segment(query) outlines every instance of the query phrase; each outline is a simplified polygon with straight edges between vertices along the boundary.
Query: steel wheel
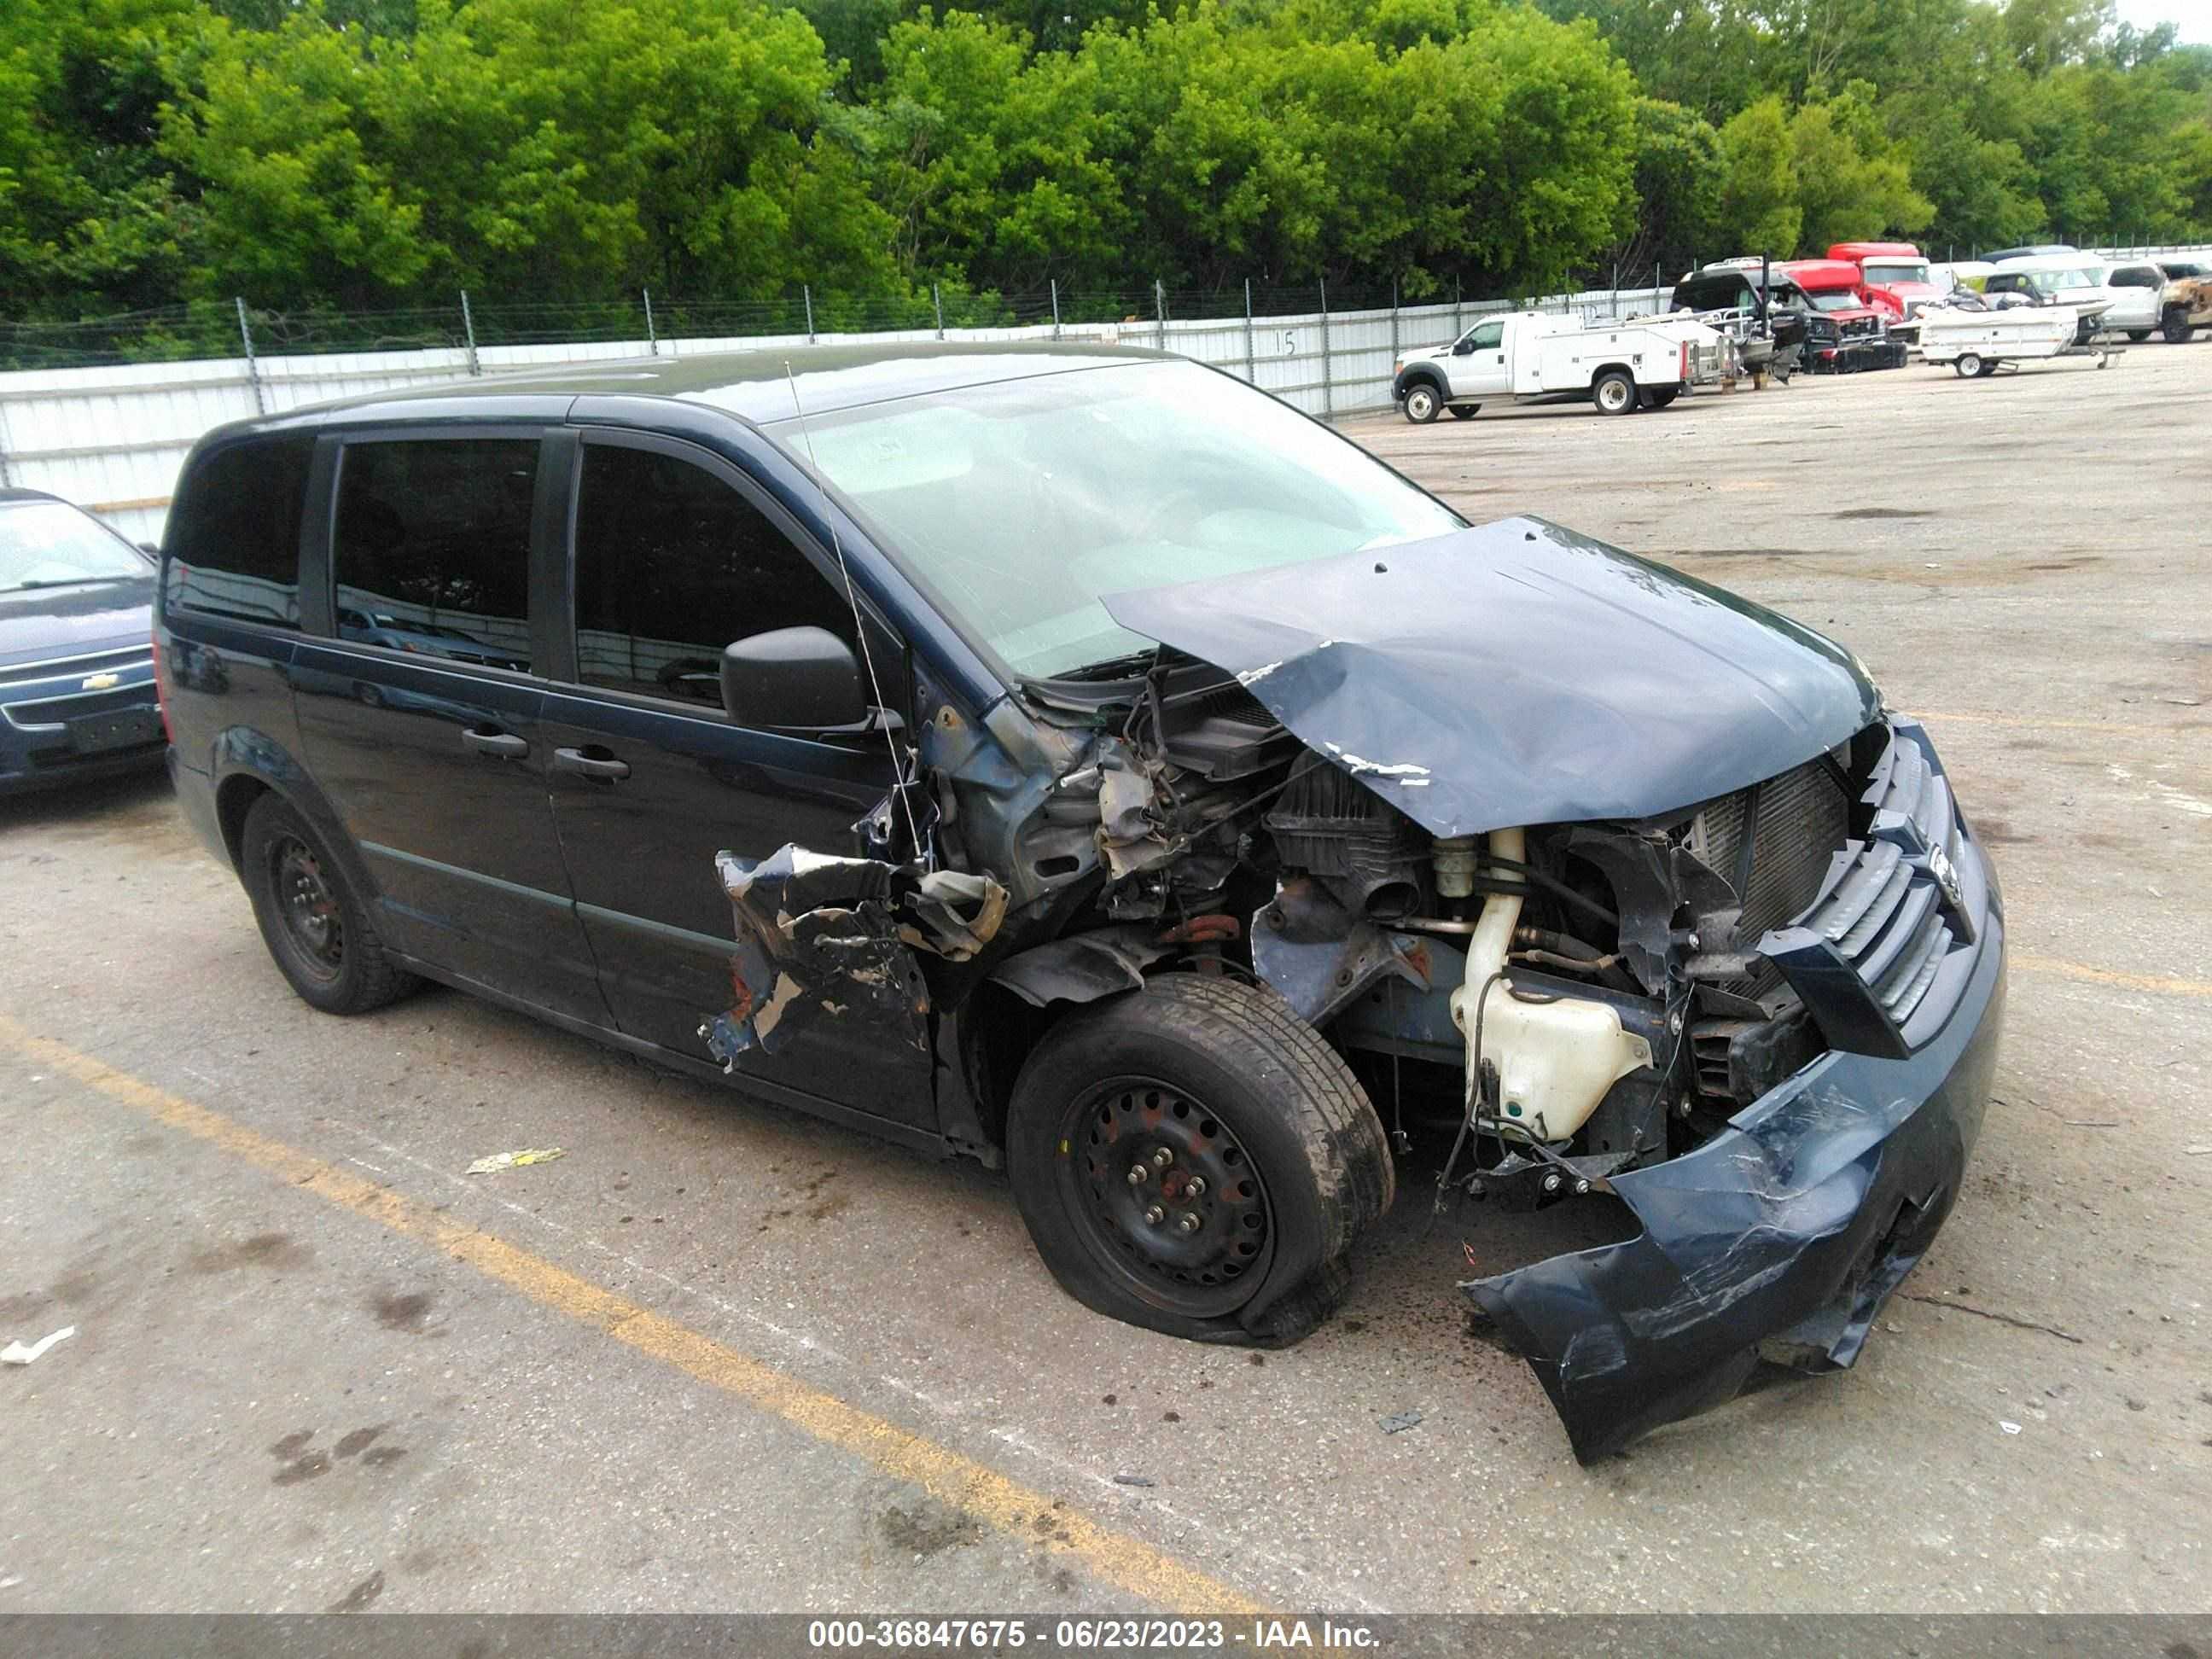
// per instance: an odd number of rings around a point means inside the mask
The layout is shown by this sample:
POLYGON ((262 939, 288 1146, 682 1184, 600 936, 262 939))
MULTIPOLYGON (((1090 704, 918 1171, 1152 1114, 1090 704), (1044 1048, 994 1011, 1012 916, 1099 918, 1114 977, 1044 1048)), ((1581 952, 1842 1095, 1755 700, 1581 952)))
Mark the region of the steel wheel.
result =
POLYGON ((1982 371, 1982 360, 1978 354, 1972 352, 1962 352, 1955 361, 1954 371, 1960 378, 1972 378, 1979 376, 1982 371))
POLYGON ((1609 371, 1599 377, 1594 389, 1595 400, 1600 412, 1610 416, 1624 415, 1636 409, 1639 396, 1638 386, 1628 376, 1618 371, 1609 371))
POLYGON ((1413 423, 1426 423, 1434 421, 1441 407, 1440 397, 1430 385, 1423 381, 1410 387, 1406 395, 1404 407, 1407 418, 1413 423))
POLYGON ((1079 1095, 1069 1110, 1062 1135, 1078 1152, 1061 1164, 1068 1209, 1091 1253, 1147 1299, 1185 1316, 1204 1318, 1241 1306, 1265 1275, 1273 1252, 1276 1231, 1267 1191, 1250 1154, 1226 1125, 1175 1088, 1146 1079, 1122 1078, 1106 1081, 1079 1095))
POLYGON ((277 899, 285 939, 301 969, 324 982, 336 981, 344 967, 345 932, 341 908, 315 852, 296 836, 281 834, 270 839, 267 852, 271 890, 277 899))

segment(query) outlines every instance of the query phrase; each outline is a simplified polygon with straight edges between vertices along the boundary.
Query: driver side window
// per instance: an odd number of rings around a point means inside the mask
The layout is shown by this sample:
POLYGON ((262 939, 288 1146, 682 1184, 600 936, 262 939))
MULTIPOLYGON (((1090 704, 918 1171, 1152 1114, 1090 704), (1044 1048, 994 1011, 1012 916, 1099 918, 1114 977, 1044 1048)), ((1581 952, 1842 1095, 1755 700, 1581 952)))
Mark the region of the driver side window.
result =
POLYGON ((1468 335, 1468 349, 1472 353, 1498 349, 1502 343, 1504 325, 1501 319, 1480 325, 1468 335))
POLYGON ((845 599, 769 517, 738 490, 702 467, 659 451, 588 441, 584 448, 575 523, 574 579, 578 678, 585 684, 720 709, 720 665, 724 647, 737 639, 774 629, 805 625, 820 626, 852 646, 855 638, 851 609, 845 599))

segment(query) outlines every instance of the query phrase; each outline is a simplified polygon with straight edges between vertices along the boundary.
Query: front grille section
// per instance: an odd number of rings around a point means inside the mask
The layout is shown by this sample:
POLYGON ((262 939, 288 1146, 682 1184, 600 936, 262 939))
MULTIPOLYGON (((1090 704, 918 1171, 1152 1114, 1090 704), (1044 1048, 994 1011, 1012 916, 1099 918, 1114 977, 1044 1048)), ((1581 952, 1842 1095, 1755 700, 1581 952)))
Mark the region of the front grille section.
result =
POLYGON ((152 658, 147 645, 143 642, 127 647, 75 656, 42 658, 0 667, 0 687, 67 678, 71 676, 88 677, 104 672, 113 672, 149 665, 152 658))
POLYGON ((1975 921, 1985 902, 1978 860, 1969 859, 1947 781, 1913 728, 1899 726, 1872 770, 1861 803, 1871 812, 1865 837, 1844 842, 1832 855, 1815 900, 1786 926, 1770 931, 1759 948, 1796 991, 1832 1046, 1858 1052, 1901 1057, 1934 1034, 1955 1003, 1970 970, 1975 921))
POLYGON ((0 705, 0 710, 11 724, 23 729, 120 712, 155 704, 156 695, 154 682, 149 680, 96 692, 81 693, 0 705))

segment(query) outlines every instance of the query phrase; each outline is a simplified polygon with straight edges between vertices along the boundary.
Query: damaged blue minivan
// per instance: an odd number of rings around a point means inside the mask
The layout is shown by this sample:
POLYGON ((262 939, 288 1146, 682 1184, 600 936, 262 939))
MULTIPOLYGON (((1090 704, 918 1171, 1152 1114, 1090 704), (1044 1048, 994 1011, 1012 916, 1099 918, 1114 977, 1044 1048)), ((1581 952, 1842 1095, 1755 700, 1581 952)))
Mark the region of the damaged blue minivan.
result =
POLYGON ((1954 1202, 1988 1096, 2004 998, 2004 918, 1995 875, 1922 726, 1888 709, 1852 654, 1801 626, 1678 573, 1533 518, 1474 526, 1343 437, 1225 374, 1158 353, 1043 344, 841 348, 594 364, 355 400, 220 428, 192 452, 168 523, 155 629, 179 799, 209 844, 237 869, 276 966, 317 1008, 358 1014, 430 978, 795 1109, 1004 1169, 1041 1255, 1067 1292, 1112 1316, 1195 1340, 1282 1345, 1310 1332, 1341 1300, 1358 1236, 1392 1204, 1401 1157, 1499 1207, 1617 1203, 1633 1236, 1462 1285, 1476 1332, 1528 1359, 1584 1460, 1731 1396, 1773 1368, 1844 1368, 1954 1202))

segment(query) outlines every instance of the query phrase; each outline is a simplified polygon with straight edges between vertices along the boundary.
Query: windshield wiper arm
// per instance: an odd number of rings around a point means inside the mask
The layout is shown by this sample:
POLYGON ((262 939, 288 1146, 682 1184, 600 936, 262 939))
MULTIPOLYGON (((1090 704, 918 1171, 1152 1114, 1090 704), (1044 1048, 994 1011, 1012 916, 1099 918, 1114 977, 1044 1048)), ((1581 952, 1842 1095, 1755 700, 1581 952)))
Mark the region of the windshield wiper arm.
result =
POLYGON ((1133 678, 1149 670, 1156 659, 1158 648, 1155 646, 1115 657, 1079 665, 1073 669, 1052 675, 1031 677, 1039 681, 1084 682, 1133 678))

